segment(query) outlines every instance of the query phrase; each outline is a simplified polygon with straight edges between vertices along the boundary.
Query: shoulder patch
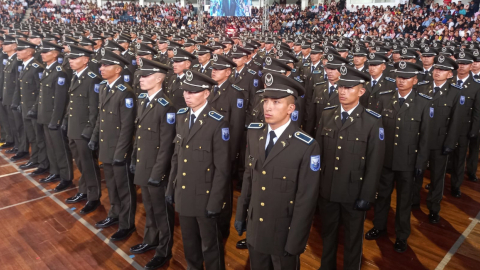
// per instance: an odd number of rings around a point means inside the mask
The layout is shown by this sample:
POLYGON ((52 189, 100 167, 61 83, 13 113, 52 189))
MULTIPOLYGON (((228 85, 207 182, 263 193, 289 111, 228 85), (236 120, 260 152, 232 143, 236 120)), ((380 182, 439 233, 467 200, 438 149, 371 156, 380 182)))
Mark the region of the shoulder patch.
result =
POLYGON ((392 78, 389 77, 385 77, 385 80, 392 82, 396 82, 396 80, 392 78))
POLYGON ((296 72, 296 69, 292 69, 291 72, 296 72))
POLYGON ((379 92, 380 95, 387 94, 387 93, 391 93, 394 91, 392 90, 386 90, 388 91, 383 91, 379 92))
POLYGON ((220 114, 214 111, 210 111, 208 114, 210 117, 218 121, 222 120, 225 117, 220 114))
POLYGON ((456 84, 453 83, 450 85, 458 89, 462 89, 462 87, 456 84))
POLYGON ((143 99, 147 97, 147 94, 145 93, 141 93, 138 97, 139 99, 143 99))
POLYGON ((431 100, 432 100, 432 97, 424 94, 422 93, 418 93, 418 95, 426 99, 431 100))
POLYGON ((266 126, 262 123, 250 123, 250 126, 249 124, 248 129, 261 129, 265 127, 266 126))
POLYGON ((165 107, 166 106, 170 103, 165 99, 163 98, 158 98, 158 103, 165 107))
POLYGON ((251 69, 247 69, 249 70, 247 71, 253 75, 254 75, 257 73, 253 70, 251 69))
POLYGON ((300 76, 295 77, 293 78, 298 82, 303 83, 303 82, 300 78, 300 76))
POLYGON ((232 84, 232 87, 237 90, 240 91, 244 91, 244 89, 239 87, 240 86, 238 86, 234 84, 232 84))
POLYGON ((58 71, 62 71, 62 70, 61 66, 57 66, 56 69, 58 71))
POLYGON ((38 68, 40 66, 38 64, 34 63, 32 63, 32 65, 34 68, 38 68))
POLYGON ((259 89, 261 90, 256 91, 256 94, 264 93, 264 89, 259 89))
POLYGON ((324 110, 328 110, 333 109, 338 107, 338 105, 334 105, 334 106, 325 107, 324 110))
POLYGON ((478 79, 473 78, 475 79, 473 79, 475 82, 480 84, 480 80, 478 79))
POLYGON ((200 64, 196 64, 192 66, 195 68, 199 66, 199 65, 200 64))
POLYGON ((294 137, 304 142, 309 145, 315 140, 313 138, 299 131, 298 131, 294 133, 294 137))
POLYGON ((304 63, 304 65, 302 66, 306 67, 310 66, 310 63, 304 63))
POLYGON ((95 78, 98 76, 96 74, 92 72, 88 72, 88 76, 90 76, 91 78, 95 78))
POLYGON ((107 82, 107 80, 104 80, 99 83, 101 84, 106 84, 107 82))
POLYGON ((127 88, 122 84, 120 84, 115 87, 121 91, 125 91, 127 88))
POLYGON ((187 112, 188 112, 189 108, 187 106, 186 108, 182 108, 178 110, 177 114, 183 114, 187 112))
POLYGON ((429 81, 424 81, 417 83, 417 85, 424 85, 429 83, 429 81))
POLYGON ((366 109, 366 112, 377 118, 381 118, 381 115, 369 109, 366 109))

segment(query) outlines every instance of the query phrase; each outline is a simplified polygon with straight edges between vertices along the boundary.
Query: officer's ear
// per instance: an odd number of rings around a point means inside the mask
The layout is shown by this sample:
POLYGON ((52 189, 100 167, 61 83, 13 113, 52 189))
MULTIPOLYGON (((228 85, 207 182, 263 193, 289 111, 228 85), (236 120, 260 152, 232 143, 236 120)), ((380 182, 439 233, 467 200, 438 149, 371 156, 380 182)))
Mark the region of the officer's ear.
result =
POLYGON ((359 97, 363 96, 363 95, 366 91, 366 89, 365 89, 363 84, 360 84, 355 87, 360 91, 358 91, 358 95, 359 97))

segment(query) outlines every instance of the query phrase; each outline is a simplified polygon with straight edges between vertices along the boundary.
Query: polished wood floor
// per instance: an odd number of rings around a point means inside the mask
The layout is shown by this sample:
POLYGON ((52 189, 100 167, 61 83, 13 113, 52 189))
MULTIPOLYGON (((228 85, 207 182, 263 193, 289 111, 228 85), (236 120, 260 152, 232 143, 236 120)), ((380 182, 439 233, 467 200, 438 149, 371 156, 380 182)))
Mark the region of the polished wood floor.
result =
MULTIPOLYGON (((107 190, 104 182, 102 182, 102 206, 93 213, 83 216, 78 213, 83 204, 68 205, 64 204, 65 199, 77 193, 76 187, 60 193, 50 193, 56 183, 43 185, 38 184, 39 177, 30 178, 15 166, 25 162, 25 160, 13 164, 7 160, 8 156, 1 153, 0 161, 0 269, 136 269, 140 269, 154 256, 154 251, 135 256, 129 253, 129 247, 141 243, 145 224, 145 216, 140 191, 138 189, 138 205, 136 220, 137 232, 125 241, 112 243, 107 238, 116 231, 116 227, 98 230, 93 227, 96 222, 106 217, 109 208, 107 190)), ((480 224, 477 226, 480 209, 480 184, 466 181, 462 187, 462 199, 450 197, 449 182, 447 175, 444 199, 442 203, 441 222, 436 225, 429 224, 427 216, 428 212, 425 205, 412 213, 412 234, 408 241, 409 249, 403 254, 396 253, 393 249, 394 237, 394 209, 389 213, 389 235, 376 241, 365 241, 361 269, 480 269, 480 224), (468 235, 463 242, 458 240, 465 231, 468 235), (447 255, 454 245, 453 253, 447 255)), ((321 223, 317 215, 312 228, 307 250, 301 257, 301 269, 319 269, 322 250, 320 231, 321 223)), ((235 232, 232 223, 231 234, 226 242, 225 249, 227 269, 248 269, 248 252, 244 250, 236 250, 235 243, 241 239, 235 232)), ((163 269, 186 269, 179 225, 177 218, 174 237, 173 258, 163 269)), ((342 269, 343 236, 340 232, 340 244, 338 252, 338 269, 342 269)), ((373 210, 367 213, 366 231, 372 228, 373 210)), ((425 203, 426 191, 422 190, 422 202, 425 203)), ((76 170, 74 183, 78 182, 79 174, 76 170)), ((427 173, 424 183, 429 183, 427 173)), ((235 201, 240 193, 235 192, 235 201)), ((395 206, 395 193, 392 205, 395 206)))

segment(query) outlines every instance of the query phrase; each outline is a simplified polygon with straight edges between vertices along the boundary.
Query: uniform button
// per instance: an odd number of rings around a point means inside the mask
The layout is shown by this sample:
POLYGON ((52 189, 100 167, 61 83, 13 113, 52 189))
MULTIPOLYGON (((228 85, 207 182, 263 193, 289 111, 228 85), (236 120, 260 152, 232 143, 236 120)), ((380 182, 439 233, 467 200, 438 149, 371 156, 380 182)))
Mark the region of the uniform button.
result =
POLYGON ((103 130, 100 131, 103 133, 103 130))
POLYGON ((341 139, 343 139, 343 136, 338 137, 341 139))
POLYGON ((208 171, 210 171, 209 167, 207 170, 208 171))
POLYGON ((414 121, 414 118, 411 118, 411 121, 414 121))
POLYGON ((286 178, 284 175, 283 179, 285 180, 286 178))
POLYGON ((396 119, 399 121, 402 119, 400 118, 396 119))
POLYGON ((140 137, 142 136, 138 136, 138 139, 142 138, 140 137))
POLYGON ((335 167, 335 170, 338 170, 338 167, 335 167))
POLYGON ((396 134, 395 137, 398 137, 398 134, 396 134))
POLYGON ((360 180, 363 180, 362 176, 361 178, 360 176, 360 180))
POLYGON ((360 139, 356 138, 357 141, 360 139))
POLYGON ((148 128, 149 131, 152 129, 148 128))
POLYGON ((263 222, 263 218, 260 218, 259 221, 262 222, 263 222))
POLYGON ((262 201, 261 204, 261 206, 264 206, 265 205, 262 201))
POLYGON ((262 171, 262 174, 265 175, 266 175, 266 171, 262 171))
POLYGON ((290 201, 290 204, 293 204, 293 201, 290 201))
POLYGON ((183 176, 186 176, 186 173, 184 171, 183 176))
POLYGON ((397 131, 399 128, 400 127, 396 127, 397 131))
POLYGON ((341 146, 338 146, 338 149, 341 149, 341 146))
POLYGON ((103 142, 103 139, 101 139, 101 142, 103 142))
POLYGON ((189 147, 187 144, 186 146, 187 150, 189 147))
POLYGON ((265 191, 267 189, 264 187, 262 187, 262 190, 265 191))
POLYGON ((183 186, 182 185, 182 189, 185 189, 187 187, 183 186))
POLYGON ((397 143, 394 143, 395 146, 397 146, 397 143))
POLYGON ((206 193, 209 194, 209 190, 207 190, 206 193))
POLYGON ((103 109, 103 112, 105 112, 105 109, 103 109))
POLYGON ((140 128, 141 128, 141 125, 137 126, 140 128))
POLYGON ((251 162, 250 164, 249 162, 249 166, 252 166, 251 162))
POLYGON ((138 148, 138 152, 139 151, 142 149, 138 148))
POLYGON ((187 163, 187 159, 184 159, 184 163, 187 163))
POLYGON ((336 160, 339 160, 339 157, 336 157, 336 160))
POLYGON ((101 121, 104 122, 103 118, 101 121))
POLYGON ((137 159, 137 164, 139 161, 139 159, 137 159))

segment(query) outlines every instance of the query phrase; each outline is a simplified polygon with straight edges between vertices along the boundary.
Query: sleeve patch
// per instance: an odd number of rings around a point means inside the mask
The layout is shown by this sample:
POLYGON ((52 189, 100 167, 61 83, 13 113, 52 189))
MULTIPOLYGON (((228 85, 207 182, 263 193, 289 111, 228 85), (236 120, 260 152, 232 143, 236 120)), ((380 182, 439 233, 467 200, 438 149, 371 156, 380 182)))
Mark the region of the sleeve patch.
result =
POLYGON ((34 63, 31 65, 35 68, 38 68, 40 66, 38 64, 34 63))
POLYGON ((321 166, 320 155, 315 155, 310 157, 310 169, 313 171, 319 171, 321 166))
POLYGON ((56 70, 60 72, 61 70, 62 72, 62 69, 59 65, 58 67, 57 65, 56 70))

